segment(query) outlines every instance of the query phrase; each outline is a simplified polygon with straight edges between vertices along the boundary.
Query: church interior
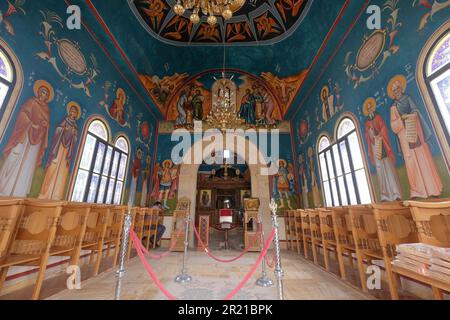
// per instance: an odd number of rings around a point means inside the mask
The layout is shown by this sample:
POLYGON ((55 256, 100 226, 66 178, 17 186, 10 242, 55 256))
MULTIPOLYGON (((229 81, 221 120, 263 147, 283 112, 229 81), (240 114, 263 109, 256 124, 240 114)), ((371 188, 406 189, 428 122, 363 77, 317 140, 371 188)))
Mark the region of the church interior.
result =
POLYGON ((450 300, 450 0, 27 0, 0 0, 0 300, 450 300))

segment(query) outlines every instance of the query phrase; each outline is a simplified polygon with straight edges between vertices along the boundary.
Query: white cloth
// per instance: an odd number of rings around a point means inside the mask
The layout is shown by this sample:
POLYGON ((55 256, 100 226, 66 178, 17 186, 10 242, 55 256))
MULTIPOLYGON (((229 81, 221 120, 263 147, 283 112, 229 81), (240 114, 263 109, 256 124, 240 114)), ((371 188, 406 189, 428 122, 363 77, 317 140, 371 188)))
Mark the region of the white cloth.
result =
POLYGON ((33 145, 30 144, 28 136, 26 136, 24 142, 19 144, 11 150, 11 152, 5 160, 2 168, 0 172, 0 196, 9 196, 26 197, 31 189, 32 182, 36 167, 36 163, 40 150, 41 144, 33 145))

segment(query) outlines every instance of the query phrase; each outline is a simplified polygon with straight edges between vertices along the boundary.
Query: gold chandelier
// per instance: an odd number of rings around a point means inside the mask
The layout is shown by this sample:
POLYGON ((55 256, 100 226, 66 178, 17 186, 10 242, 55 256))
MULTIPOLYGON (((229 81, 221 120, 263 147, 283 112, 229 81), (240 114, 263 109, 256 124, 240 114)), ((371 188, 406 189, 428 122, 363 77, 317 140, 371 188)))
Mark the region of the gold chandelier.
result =
POLYGON ((192 11, 189 17, 192 23, 196 24, 201 20, 199 15, 200 11, 206 16, 208 16, 207 21, 209 25, 214 26, 217 22, 217 16, 222 16, 225 20, 229 20, 233 16, 233 12, 235 12, 241 8, 244 4, 246 0, 177 0, 177 2, 173 8, 174 12, 179 16, 183 15, 186 10, 192 11))
POLYGON ((206 121, 210 127, 219 129, 224 132, 228 129, 234 129, 239 127, 243 124, 243 120, 238 117, 237 115, 235 103, 231 102, 229 97, 223 97, 218 98, 217 102, 213 103, 212 108, 210 112, 207 117, 206 121))

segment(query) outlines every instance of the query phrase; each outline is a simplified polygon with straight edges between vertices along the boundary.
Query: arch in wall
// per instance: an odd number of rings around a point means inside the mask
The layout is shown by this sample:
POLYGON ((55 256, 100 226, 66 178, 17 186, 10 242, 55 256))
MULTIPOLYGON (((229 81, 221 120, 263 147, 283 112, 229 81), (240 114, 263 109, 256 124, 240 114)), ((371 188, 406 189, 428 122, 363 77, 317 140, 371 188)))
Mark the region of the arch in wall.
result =
POLYGON ((431 72, 427 70, 436 48, 443 39, 448 35, 450 28, 450 19, 437 29, 430 37, 422 49, 417 62, 416 71, 416 80, 426 107, 427 112, 430 117, 433 127, 437 135, 437 139, 440 147, 443 154, 447 169, 450 173, 450 147, 449 143, 450 139, 446 126, 446 122, 438 108, 437 102, 433 94, 433 91, 430 85, 430 80, 440 76, 446 76, 442 73, 448 72, 448 63, 439 70, 435 72, 431 72))
POLYGON ((10 69, 11 67, 12 78, 10 82, 7 95, 5 97, 6 103, 4 106, 4 110, 0 110, 0 141, 2 141, 5 132, 15 108, 17 102, 23 87, 23 74, 22 67, 17 57, 13 51, 4 40, 0 37, 0 51, 9 64, 10 69))
MULTIPOLYGON (((270 201, 269 175, 260 174, 265 167, 267 170, 267 163, 264 155, 257 145, 244 137, 239 135, 234 135, 236 143, 231 146, 226 145, 226 149, 229 149, 231 153, 236 153, 238 157, 245 159, 249 168, 251 179, 251 187, 252 197, 256 197, 260 199, 260 213, 262 217, 263 229, 266 234, 270 233, 272 225, 271 220, 271 215, 269 207, 270 201), (253 162, 246 160, 251 159, 251 154, 253 158, 256 154, 259 160, 257 164, 249 164, 253 162), (241 150, 238 146, 245 141, 245 150, 241 150)), ((183 158, 179 172, 178 198, 186 197, 191 200, 190 215, 192 221, 195 221, 197 182, 197 176, 200 165, 193 163, 194 153, 198 150, 202 150, 202 161, 208 157, 203 155, 203 151, 209 143, 202 140, 199 140, 191 146, 189 150, 183 158)), ((189 236, 189 245, 194 246, 194 235, 192 231, 189 236)))

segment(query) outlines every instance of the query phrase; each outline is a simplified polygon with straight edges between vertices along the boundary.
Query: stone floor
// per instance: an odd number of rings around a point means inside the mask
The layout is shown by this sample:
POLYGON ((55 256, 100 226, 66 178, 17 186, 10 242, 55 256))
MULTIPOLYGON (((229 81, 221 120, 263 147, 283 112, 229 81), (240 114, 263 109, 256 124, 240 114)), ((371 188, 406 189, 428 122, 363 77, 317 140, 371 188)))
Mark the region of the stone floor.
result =
MULTIPOLYGON (((231 263, 219 263, 212 260, 202 252, 194 251, 188 253, 187 270, 193 279, 191 283, 185 284, 179 284, 172 281, 179 272, 182 259, 182 253, 173 253, 161 261, 148 261, 161 282, 169 292, 179 299, 207 300, 214 299, 222 299, 242 280, 256 260, 257 254, 249 253, 239 260, 231 263)), ((294 253, 287 251, 283 251, 284 286, 286 299, 343 299, 347 300, 362 299, 374 299, 359 290, 340 280, 332 274, 325 271, 294 253)), ((159 299, 167 298, 161 293, 143 267, 139 258, 134 258, 127 265, 127 271, 123 284, 122 299, 140 299, 144 300, 159 299)), ((115 270, 110 270, 83 282, 81 290, 65 290, 48 298, 53 300, 62 299, 113 299, 115 287, 115 270)), ((260 268, 255 274, 235 297, 235 299, 251 300, 272 299, 277 299, 276 287, 262 288, 255 285, 256 280, 260 274, 260 268)), ((224 258, 230 258, 236 255, 239 251, 227 251, 222 250, 217 253, 224 258)), ((268 273, 274 281, 273 269, 268 273)))

